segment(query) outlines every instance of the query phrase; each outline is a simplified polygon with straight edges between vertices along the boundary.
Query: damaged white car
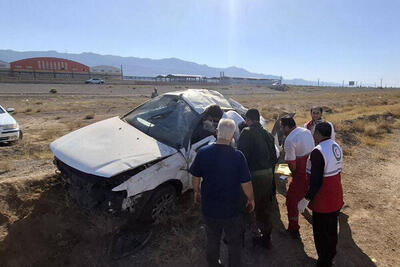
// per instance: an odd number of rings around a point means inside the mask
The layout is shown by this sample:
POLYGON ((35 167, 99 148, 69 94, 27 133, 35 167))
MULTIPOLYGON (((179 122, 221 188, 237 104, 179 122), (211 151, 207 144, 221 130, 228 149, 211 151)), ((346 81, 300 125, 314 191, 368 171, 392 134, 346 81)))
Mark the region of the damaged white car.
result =
POLYGON ((192 133, 201 120, 202 114, 208 105, 217 104, 224 110, 234 110, 243 116, 246 110, 243 106, 231 99, 227 99, 218 92, 202 89, 189 89, 184 91, 166 93, 148 101, 122 117, 115 117, 95 123, 72 132, 56 140, 50 144, 50 148, 55 157, 55 163, 68 185, 70 194, 79 204, 90 208, 99 207, 111 212, 128 211, 137 215, 141 220, 152 221, 159 219, 171 210, 178 196, 191 188, 191 181, 188 169, 195 156, 198 149, 215 139, 212 135, 194 144, 190 143, 192 133))

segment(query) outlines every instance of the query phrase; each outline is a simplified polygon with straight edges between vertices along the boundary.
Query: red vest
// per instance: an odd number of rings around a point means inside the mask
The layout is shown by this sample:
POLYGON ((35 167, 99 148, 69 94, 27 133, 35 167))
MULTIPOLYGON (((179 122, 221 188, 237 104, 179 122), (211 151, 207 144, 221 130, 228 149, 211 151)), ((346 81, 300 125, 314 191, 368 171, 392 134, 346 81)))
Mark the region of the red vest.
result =
POLYGON ((305 128, 309 129, 307 130, 311 130, 311 128, 312 120, 308 121, 305 125, 305 128))
MULTIPOLYGON (((343 156, 342 151, 339 145, 331 139, 329 139, 322 142, 314 148, 319 150, 324 158, 325 164, 323 178, 323 182, 321 187, 318 192, 313 199, 309 204, 309 208, 313 211, 321 213, 329 213, 337 211, 341 209, 344 203, 343 200, 343 193, 341 181, 342 160, 343 156)), ((311 163, 309 160, 308 165, 308 173, 310 169, 311 163)))

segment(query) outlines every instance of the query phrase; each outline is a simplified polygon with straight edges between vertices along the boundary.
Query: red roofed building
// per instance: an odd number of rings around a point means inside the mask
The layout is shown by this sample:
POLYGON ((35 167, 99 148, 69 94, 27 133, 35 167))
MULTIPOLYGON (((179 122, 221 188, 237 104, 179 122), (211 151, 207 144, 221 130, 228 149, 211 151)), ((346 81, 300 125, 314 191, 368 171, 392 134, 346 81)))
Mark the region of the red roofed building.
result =
POLYGON ((39 72, 41 71, 62 72, 88 73, 91 69, 85 65, 71 60, 59 58, 49 57, 37 57, 35 58, 29 58, 16 61, 10 63, 11 70, 16 71, 35 71, 39 72))

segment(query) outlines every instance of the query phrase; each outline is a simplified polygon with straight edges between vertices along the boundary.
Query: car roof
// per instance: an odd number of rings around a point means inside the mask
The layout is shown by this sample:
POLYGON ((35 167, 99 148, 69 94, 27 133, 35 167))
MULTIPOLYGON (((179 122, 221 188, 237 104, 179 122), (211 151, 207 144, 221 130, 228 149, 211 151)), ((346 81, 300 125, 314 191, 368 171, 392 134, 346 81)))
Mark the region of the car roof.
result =
POLYGON ((225 110, 232 109, 232 107, 228 100, 224 96, 218 92, 213 90, 201 89, 187 89, 187 90, 171 92, 165 93, 165 95, 180 95, 198 114, 202 114, 207 107, 211 105, 218 105, 225 110))

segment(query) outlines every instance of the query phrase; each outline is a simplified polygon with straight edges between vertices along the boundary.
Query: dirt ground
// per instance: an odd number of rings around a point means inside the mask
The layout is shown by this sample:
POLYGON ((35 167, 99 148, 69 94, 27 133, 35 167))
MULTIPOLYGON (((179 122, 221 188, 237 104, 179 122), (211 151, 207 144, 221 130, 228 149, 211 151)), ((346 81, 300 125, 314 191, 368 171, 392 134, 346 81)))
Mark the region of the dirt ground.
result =
MULTIPOLYGON (((15 116, 24 133, 24 139, 14 145, 0 145, 0 266, 204 266, 204 228, 198 208, 193 206, 190 193, 182 195, 176 214, 163 223, 154 226, 150 243, 136 254, 120 259, 112 259, 109 254, 109 245, 115 232, 126 222, 126 218, 112 216, 95 211, 81 210, 67 195, 52 163, 52 155, 48 148, 50 142, 71 131, 103 119, 124 114, 149 98, 154 86, 119 85, 4 84, 0 84, 0 104, 4 107, 15 107, 15 116), (56 89, 57 93, 48 93, 52 89, 56 89)), ((296 112, 296 120, 299 126, 308 119, 310 107, 317 104, 325 107, 325 116, 335 124, 338 142, 343 146, 345 156, 342 177, 345 205, 339 218, 339 236, 338 253, 335 259, 335 266, 400 266, 399 252, 400 248, 400 177, 399 173, 400 127, 400 90, 290 87, 288 91, 281 92, 262 87, 242 86, 211 87, 249 107, 257 107, 269 123, 268 128, 282 110, 296 112)), ((274 221, 273 248, 268 251, 255 247, 247 239, 244 254, 244 266, 314 266, 316 254, 313 242, 312 227, 309 212, 301 218, 301 241, 295 241, 286 234, 287 220, 284 192, 286 185, 278 180, 280 189, 277 198, 274 221)), ((184 89, 188 86, 157 86, 159 93, 184 89)), ((226 259, 226 247, 222 245, 222 256, 226 259)))

